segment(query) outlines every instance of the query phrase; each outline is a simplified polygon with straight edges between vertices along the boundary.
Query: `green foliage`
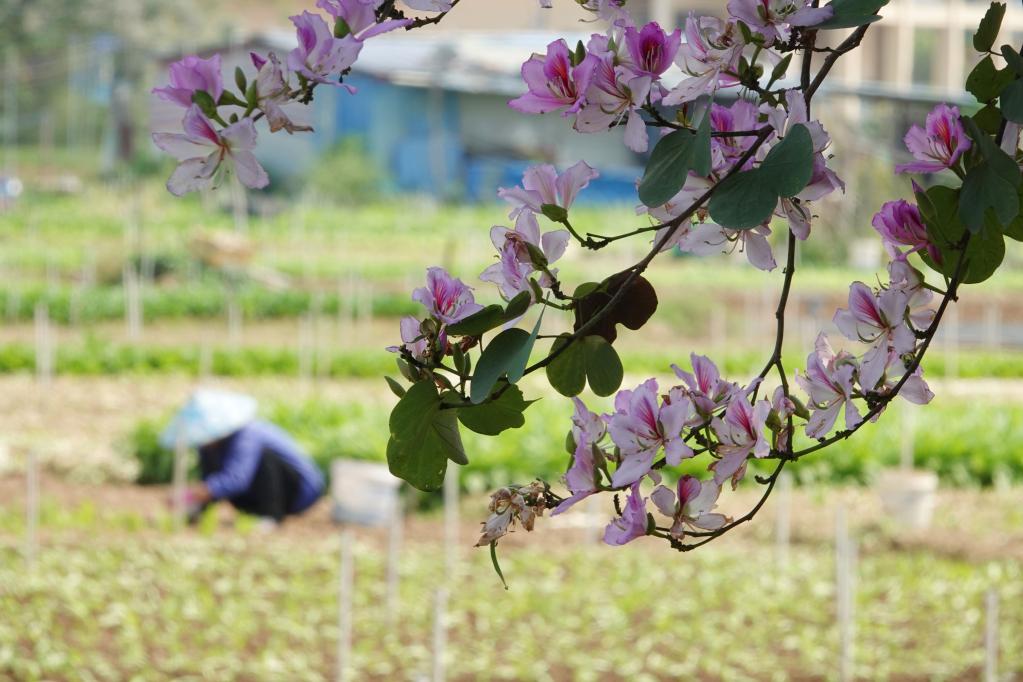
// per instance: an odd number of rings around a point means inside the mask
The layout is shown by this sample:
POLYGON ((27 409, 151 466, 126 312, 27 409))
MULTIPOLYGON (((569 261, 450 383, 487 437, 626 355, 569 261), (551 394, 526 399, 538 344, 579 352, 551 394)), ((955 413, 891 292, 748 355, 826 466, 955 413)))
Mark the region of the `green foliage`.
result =
POLYGON ((622 363, 613 346, 600 336, 590 335, 569 343, 567 334, 555 340, 550 353, 559 353, 546 367, 546 375, 553 388, 566 397, 575 396, 582 392, 588 382, 592 391, 597 395, 605 397, 614 394, 622 383, 624 370, 622 363))
POLYGON ((1023 123, 1023 80, 1018 79, 1011 82, 1002 92, 1000 98, 1001 111, 1005 118, 1010 121, 1016 123, 1023 123))
POLYGON ((919 197, 921 215, 928 229, 928 233, 941 253, 941 262, 936 262, 925 252, 921 253, 922 260, 934 270, 948 277, 953 275, 961 258, 966 258, 966 263, 961 275, 962 281, 968 285, 985 281, 995 272, 1004 259, 1005 247, 1000 228, 995 224, 988 224, 971 238, 964 253, 960 245, 967 231, 957 216, 962 212, 956 208, 960 200, 959 192, 948 187, 934 186, 919 197))
POLYGON ((977 233, 985 223, 986 217, 990 210, 1002 225, 1007 225, 1020 214, 1020 206, 1018 194, 1021 182, 1020 172, 1015 160, 998 147, 989 136, 980 131, 972 119, 965 118, 966 129, 977 145, 981 158, 978 164, 969 169, 963 183, 958 205, 960 218, 972 233, 977 233))
POLYGON ((659 139, 653 150, 638 188, 639 199, 647 206, 654 207, 663 205, 678 193, 683 187, 691 170, 701 177, 708 175, 711 167, 710 132, 709 107, 695 132, 688 130, 676 130, 659 139))
POLYGON ((522 391, 516 385, 508 385, 496 399, 492 399, 479 405, 458 408, 458 419, 465 426, 471 430, 483 435, 495 436, 509 429, 522 427, 525 423, 524 412, 533 401, 525 401, 522 391))
POLYGON ((483 350, 476 364, 476 370, 472 377, 470 395, 472 402, 478 404, 487 399, 500 378, 505 377, 509 383, 515 383, 522 377, 539 330, 540 320, 538 319, 532 332, 517 328, 506 329, 496 336, 483 350))
POLYGON ((998 98, 1007 85, 1015 79, 1015 74, 1008 68, 997 69, 990 55, 986 56, 977 64, 967 77, 965 85, 967 91, 974 95, 978 101, 983 103, 990 102, 998 98))
MULTIPOLYGON (((83 324, 123 319, 125 314, 125 293, 121 287, 95 287, 77 292, 70 287, 53 287, 38 286, 21 289, 6 289, 0 292, 0 313, 6 313, 8 321, 31 321, 36 305, 43 302, 48 308, 51 321, 65 325, 73 322, 83 324)), ((179 287, 147 287, 143 289, 142 304, 144 319, 149 322, 160 320, 193 318, 206 319, 223 316, 227 308, 229 294, 223 285, 211 283, 179 287)), ((312 312, 316 307, 322 314, 336 314, 346 303, 337 292, 317 292, 296 289, 278 290, 252 284, 242 286, 238 292, 238 305, 245 318, 255 320, 293 318, 312 312)), ((410 300, 408 293, 381 293, 374 295, 370 303, 375 315, 382 317, 397 317, 418 312, 422 308, 410 300)))
POLYGON ((344 139, 319 157, 318 161, 301 181, 301 187, 319 196, 341 205, 349 206, 364 205, 380 200, 382 189, 387 185, 387 178, 367 153, 363 143, 356 138, 352 137, 344 139))
MULTIPOLYGON (((457 575, 443 576, 443 555, 438 542, 409 542, 402 554, 399 611, 391 616, 382 604, 388 564, 378 544, 360 536, 353 552, 356 576, 353 597, 357 626, 348 673, 355 680, 406 680, 431 669, 432 600, 439 579, 449 577, 458 588, 450 591, 447 676, 456 680, 617 680, 762 679, 768 670, 779 679, 827 679, 835 676, 834 553, 830 544, 800 537, 782 570, 770 543, 744 543, 733 549, 690 553, 683 562, 664 551, 599 551, 576 540, 581 533, 538 526, 539 540, 503 553, 501 560, 512 589, 506 592, 492 575, 488 548, 462 552, 457 575), (682 598, 663 597, 653 586, 685 585, 682 598), (637 633, 635 646, 601 646, 596 643, 621 642, 623 633, 637 633), (685 624, 685 647, 678 646, 678 624, 685 624), (741 647, 726 634, 741 626, 741 647)), ((15 680, 113 679, 322 680, 336 676, 338 563, 336 539, 298 532, 257 538, 158 534, 147 528, 111 536, 109 542, 45 542, 30 572, 19 559, 15 534, 0 555, 0 612, 6 614, 0 632, 0 678, 15 680)), ((855 670, 862 679, 976 679, 985 664, 982 642, 984 594, 995 585, 1000 599, 1000 670, 1017 671, 1023 664, 1018 634, 1023 624, 1023 570, 1012 557, 984 561, 945 551, 892 551, 892 539, 867 525, 857 577, 855 670)), ((103 513, 80 536, 92 538, 111 531, 103 513)), ((808 505, 807 516, 828 509, 824 503, 808 505)), ((956 547, 955 533, 944 546, 956 547)))
POLYGON ((818 29, 831 29, 852 28, 871 23, 882 19, 877 13, 882 7, 888 4, 888 0, 833 0, 825 6, 833 8, 833 16, 829 19, 814 27, 818 29))
POLYGON ((468 464, 458 429, 455 409, 442 409, 441 397, 432 381, 424 380, 414 384, 399 401, 389 417, 390 437, 387 448, 387 460, 391 473, 423 491, 439 490, 443 484, 448 458, 459 464, 468 464))
POLYGON ((777 205, 778 199, 795 196, 805 187, 811 178, 813 167, 813 144, 809 133, 804 125, 799 124, 792 127, 783 140, 772 148, 758 168, 736 173, 722 182, 709 203, 708 209, 712 219, 720 225, 733 229, 749 229, 759 226, 769 219, 777 205))
POLYGON ((1006 4, 996 2, 992 2, 981 21, 974 35, 972 40, 974 48, 979 52, 984 53, 991 50, 999 32, 1006 10, 1006 4))
MULTIPOLYGON (((901 413, 914 411, 916 464, 936 471, 946 485, 988 486, 1000 481, 1023 483, 1023 409, 1023 405, 975 399, 961 400, 939 396, 932 405, 921 408, 896 401, 876 424, 866 425, 856 436, 800 461, 791 471, 799 481, 848 484, 869 483, 879 470, 899 464, 900 446, 906 425, 901 413)), ((530 417, 523 426, 504 431, 499 438, 468 432, 462 433, 463 448, 474 456, 461 477, 462 485, 478 494, 511 483, 525 483, 538 476, 555 483, 567 468, 569 457, 560 446, 569 430, 572 406, 569 401, 543 399, 530 407, 530 417)), ((335 457, 384 462, 387 447, 388 407, 385 403, 354 400, 334 403, 318 400, 265 403, 261 413, 295 437, 326 475, 335 457)), ((127 450, 148 471, 146 483, 169 483, 171 454, 158 448, 155 437, 167 420, 142 420, 128 433, 127 450)), ((982 361, 972 356, 962 356, 957 363, 960 375, 978 374, 1006 377, 1023 376, 1023 357, 1007 360, 1000 355, 981 356, 982 361)), ((928 358, 925 365, 928 378, 945 374, 944 358, 939 354, 928 358)), ((698 458, 690 463, 688 473, 705 473, 707 458, 698 458)), ((803 436, 797 437, 797 448, 812 444, 803 436)), ((591 409, 601 411, 600 402, 586 400, 591 409)), ((754 461, 750 463, 756 472, 767 471, 761 464, 754 461)), ((791 367, 796 357, 785 361, 791 367)))

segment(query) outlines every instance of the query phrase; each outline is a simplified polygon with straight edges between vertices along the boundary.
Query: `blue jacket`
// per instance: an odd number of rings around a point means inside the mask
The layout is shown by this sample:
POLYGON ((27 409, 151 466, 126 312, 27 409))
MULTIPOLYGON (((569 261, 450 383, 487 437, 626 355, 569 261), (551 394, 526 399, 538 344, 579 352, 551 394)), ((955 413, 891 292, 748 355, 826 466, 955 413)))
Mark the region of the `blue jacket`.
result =
POLYGON ((227 438, 223 445, 222 468, 205 478, 205 483, 213 499, 229 499, 242 494, 250 487, 264 450, 269 450, 277 454, 299 475, 299 491, 289 513, 299 513, 310 507, 324 491, 324 479, 318 468, 291 437, 280 428, 267 422, 258 420, 250 423, 227 438))

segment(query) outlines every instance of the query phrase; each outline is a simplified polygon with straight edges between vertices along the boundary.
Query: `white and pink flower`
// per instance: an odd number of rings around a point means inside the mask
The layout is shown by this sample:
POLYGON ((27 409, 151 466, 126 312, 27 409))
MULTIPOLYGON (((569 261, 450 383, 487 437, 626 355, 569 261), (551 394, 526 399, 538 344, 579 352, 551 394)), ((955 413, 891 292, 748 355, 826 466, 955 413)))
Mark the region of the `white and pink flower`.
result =
POLYGON ((678 540, 684 537, 687 527, 694 530, 709 531, 718 530, 729 523, 732 519, 720 513, 714 513, 720 493, 720 485, 711 480, 702 481, 692 476, 687 475, 680 478, 677 485, 677 494, 663 485, 656 487, 650 498, 659 511, 674 522, 670 530, 670 535, 678 540))
POLYGON ((612 440, 620 449, 622 459, 612 477, 612 484, 616 487, 628 485, 640 479, 650 471, 654 457, 660 448, 664 447, 666 460, 669 465, 677 465, 682 459, 693 456, 693 452, 684 441, 682 431, 692 412, 692 403, 681 390, 672 391, 662 403, 658 391, 658 385, 656 379, 649 379, 634 390, 622 390, 615 397, 615 412, 604 416, 612 440))
POLYGON ((252 151, 256 145, 257 134, 252 119, 246 118, 232 124, 218 132, 197 105, 192 104, 183 119, 184 133, 153 133, 153 140, 158 147, 173 156, 180 162, 167 183, 168 190, 177 197, 192 191, 218 186, 220 177, 233 169, 242 184, 251 188, 261 188, 268 185, 269 178, 252 151))

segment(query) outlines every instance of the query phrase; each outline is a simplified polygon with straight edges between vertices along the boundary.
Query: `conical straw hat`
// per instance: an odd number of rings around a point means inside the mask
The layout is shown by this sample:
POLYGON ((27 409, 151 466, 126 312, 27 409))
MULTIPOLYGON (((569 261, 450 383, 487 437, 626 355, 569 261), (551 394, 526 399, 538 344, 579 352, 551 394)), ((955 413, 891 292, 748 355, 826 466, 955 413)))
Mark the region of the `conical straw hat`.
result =
POLYGON ((198 447, 206 445, 230 435, 252 421, 257 413, 257 401, 249 396, 233 392, 211 389, 200 389, 195 391, 189 400, 174 417, 160 436, 160 445, 167 449, 174 449, 180 437, 188 447, 198 447))

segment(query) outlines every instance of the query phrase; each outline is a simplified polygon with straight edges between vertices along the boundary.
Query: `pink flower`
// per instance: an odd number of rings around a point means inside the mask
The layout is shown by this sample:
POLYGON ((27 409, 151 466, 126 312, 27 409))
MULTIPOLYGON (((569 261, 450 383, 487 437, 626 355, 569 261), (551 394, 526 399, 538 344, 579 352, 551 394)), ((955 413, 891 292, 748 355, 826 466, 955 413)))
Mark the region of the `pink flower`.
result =
POLYGON ((770 455, 770 444, 765 435, 766 421, 772 407, 768 401, 762 400, 751 406, 744 394, 732 397, 725 412, 724 419, 715 417, 711 425, 720 442, 715 451, 722 457, 711 464, 710 469, 714 471, 714 481, 719 485, 731 477, 733 490, 744 475, 746 470, 746 460, 751 455, 760 458, 770 455))
MULTIPOLYGON (((499 262, 487 267, 480 276, 481 280, 497 283, 503 297, 509 300, 519 293, 525 291, 533 292, 529 277, 538 269, 534 263, 527 244, 533 246, 541 252, 549 265, 557 261, 565 252, 570 236, 567 230, 556 230, 540 235, 540 229, 535 216, 532 212, 525 211, 519 214, 514 231, 502 226, 494 226, 491 230, 491 239, 499 253, 499 262)), ((539 277, 537 283, 542 287, 550 287, 553 282, 545 271, 539 277)), ((549 271, 553 276, 557 273, 555 269, 549 271)))
POLYGON ((710 420, 714 412, 728 404, 732 397, 742 392, 738 385, 721 379, 718 367, 707 357, 691 353, 692 375, 673 363, 672 368, 676 374, 688 387, 687 393, 694 405, 696 418, 686 425, 696 426, 710 420))
POLYGON ((814 8, 810 6, 809 0, 735 0, 729 0, 727 7, 731 16, 746 23, 752 30, 764 36, 768 45, 778 39, 787 40, 789 35, 788 26, 813 26, 821 23, 832 17, 834 11, 829 7, 814 8))
POLYGON ((217 103, 223 92, 223 84, 221 70, 221 56, 217 54, 209 59, 202 59, 196 56, 187 56, 183 59, 172 64, 169 69, 170 85, 154 89, 153 93, 165 100, 186 108, 192 107, 194 92, 201 91, 206 92, 217 103))
POLYGON ((809 237, 811 212, 806 202, 819 200, 837 190, 844 191, 845 185, 835 172, 828 167, 825 154, 831 142, 830 136, 819 121, 808 119, 804 94, 796 89, 785 90, 785 107, 770 107, 763 105, 760 112, 767 116, 767 121, 775 130, 778 136, 782 138, 797 125, 803 125, 809 133, 813 147, 813 168, 810 182, 793 198, 782 198, 779 202, 779 209, 774 214, 787 218, 791 230, 798 239, 805 240, 809 237))
POLYGON ((392 346, 385 348, 390 352, 400 353, 403 348, 416 360, 422 363, 429 359, 430 351, 430 339, 421 330, 421 321, 414 316, 408 315, 401 318, 399 325, 401 338, 403 342, 402 346, 392 346))
POLYGON ((475 303, 471 288, 466 285, 459 279, 451 277, 442 267, 429 267, 427 273, 427 286, 416 289, 413 293, 412 299, 424 305, 430 314, 445 324, 452 324, 482 309, 481 305, 475 303))
POLYGON ((559 175, 553 166, 546 164, 531 167, 524 172, 522 185, 510 189, 500 188, 497 195, 512 205, 509 217, 514 219, 523 211, 542 212, 542 205, 551 204, 568 210, 581 190, 588 186, 589 182, 600 174, 583 161, 579 161, 559 175))
POLYGON ((355 63, 363 44, 360 40, 351 35, 338 39, 320 15, 306 11, 301 14, 290 17, 297 30, 298 46, 288 54, 288 65, 290 69, 312 82, 341 86, 336 78, 355 63))
POLYGON ((808 356, 806 374, 800 375, 797 370, 796 381, 810 397, 809 409, 813 411, 806 427, 806 434, 812 438, 820 438, 826 436, 831 430, 843 405, 845 409, 845 422, 847 430, 853 428, 863 420, 853 399, 854 390, 853 377, 858 365, 852 355, 846 352, 835 354, 825 335, 821 333, 817 338, 814 352, 808 356))
POLYGON ((767 238, 772 232, 766 224, 747 230, 731 230, 712 223, 703 223, 692 228, 679 245, 681 250, 698 255, 707 255, 730 252, 737 247, 744 251, 750 264, 759 269, 769 272, 778 266, 767 238))
POLYGON ((859 377, 861 385, 867 390, 872 390, 884 373, 890 349, 900 356, 914 350, 916 342, 915 336, 906 323, 908 308, 908 296, 906 292, 898 289, 887 289, 876 295, 863 282, 856 282, 850 286, 849 308, 838 310, 833 321, 847 338, 871 344, 872 348, 862 359, 859 377))
POLYGON ((275 54, 271 52, 266 59, 252 52, 251 58, 258 71, 256 83, 257 105, 264 112, 271 132, 276 132, 283 129, 289 133, 313 131, 311 127, 295 124, 286 113, 283 107, 291 101, 289 86, 279 60, 275 54))
POLYGON ((933 292, 923 286, 924 279, 922 274, 903 260, 896 260, 889 263, 888 268, 890 282, 887 288, 904 291, 907 296, 908 315, 910 322, 915 329, 922 330, 928 329, 934 318, 935 312, 930 306, 934 296, 933 292))
MULTIPOLYGON (((349 34, 360 41, 407 25, 412 21, 407 19, 390 20, 378 23, 376 19, 376 11, 381 5, 383 0, 318 0, 316 6, 326 11, 336 19, 343 20, 348 28, 349 34)), ((410 4, 414 9, 431 9, 428 7, 416 7, 410 4)))
MULTIPOLYGON (((731 132, 757 130, 760 126, 758 119, 759 111, 752 103, 738 98, 730 107, 714 104, 710 108, 710 126, 713 132, 731 132)), ((711 140, 712 169, 715 176, 726 172, 744 155, 756 139, 750 136, 738 136, 736 137, 716 137, 711 140)), ((749 159, 743 167, 744 170, 752 167, 755 159, 749 159)))
POLYGON ((676 465, 684 458, 693 456, 693 452, 685 443, 681 434, 684 425, 691 415, 692 404, 681 390, 672 391, 662 405, 658 393, 658 385, 655 379, 649 379, 634 390, 621 390, 615 398, 615 413, 604 416, 612 441, 619 447, 622 457, 620 464, 612 476, 612 486, 621 487, 637 481, 649 472, 656 452, 664 446, 666 460, 669 465, 676 465))
MULTIPOLYGON (((923 377, 923 371, 922 367, 918 367, 900 389, 899 396, 911 403, 921 405, 927 404, 934 398, 934 394, 930 389, 923 377)), ((889 363, 885 370, 884 379, 877 391, 880 395, 888 395, 905 374, 905 364, 902 358, 892 353, 889 357, 889 363)))
POLYGON ((679 48, 676 57, 676 63, 689 77, 682 80, 663 100, 666 105, 673 106, 697 99, 701 96, 714 93, 717 88, 738 85, 738 80, 735 75, 743 45, 736 37, 737 31, 734 24, 725 22, 714 17, 698 17, 691 12, 685 24, 686 43, 679 48))
POLYGON ((580 399, 573 398, 575 409, 572 419, 572 436, 575 446, 571 464, 563 479, 572 496, 566 499, 552 512, 552 516, 562 513, 578 502, 597 491, 597 471, 594 459, 594 449, 606 433, 606 425, 600 416, 588 410, 580 399))
POLYGON ((572 66, 572 53, 564 39, 549 43, 546 56, 534 53, 522 66, 521 75, 528 89, 527 93, 510 101, 509 106, 523 113, 541 114, 567 107, 566 116, 577 112, 584 103, 584 95, 588 87, 598 60, 596 56, 588 53, 578 65, 572 66))
POLYGON ((647 76, 653 79, 658 79, 671 67, 681 44, 681 31, 677 29, 669 35, 655 22, 649 22, 639 30, 632 26, 625 28, 624 40, 629 59, 627 66, 636 76, 647 76))
POLYGON ((648 136, 645 122, 637 110, 646 102, 651 92, 651 77, 647 75, 635 75, 625 66, 615 65, 616 57, 612 52, 600 57, 595 67, 593 77, 585 94, 585 104, 579 111, 574 126, 577 131, 585 133, 602 132, 626 120, 624 141, 628 148, 638 153, 646 152, 648 145, 648 136))
POLYGON ((917 207, 904 200, 886 202, 873 218, 872 225, 882 237, 886 249, 891 257, 903 261, 912 253, 924 250, 937 262, 941 263, 941 255, 936 245, 931 242, 917 207), (910 246, 909 252, 900 251, 899 246, 910 246))
POLYGON ((646 508, 646 498, 641 497, 638 481, 632 485, 621 516, 613 521, 606 527, 604 535, 604 543, 611 545, 620 546, 647 534, 647 528, 648 520, 646 508))
POLYGON ((939 103, 926 117, 925 130, 914 124, 904 138, 907 149, 918 160, 912 163, 896 165, 895 173, 928 173, 937 172, 954 166, 962 154, 971 147, 971 140, 967 137, 959 119, 960 113, 957 107, 939 103))
POLYGON ((717 530, 732 520, 721 513, 712 513, 720 493, 720 486, 712 480, 702 481, 692 476, 686 475, 679 479, 677 486, 677 495, 665 486, 658 486, 652 493, 650 499, 662 514, 674 520, 669 533, 678 540, 685 535, 685 527, 702 530, 717 530))
POLYGON ((230 125, 218 133, 196 104, 188 109, 183 120, 184 134, 170 133, 153 133, 153 140, 158 147, 175 157, 180 162, 167 184, 168 191, 177 196, 181 196, 188 192, 218 185, 220 176, 229 172, 232 164, 240 181, 246 186, 252 188, 262 188, 269 184, 268 176, 252 152, 256 145, 257 134, 251 119, 247 118, 230 125))

